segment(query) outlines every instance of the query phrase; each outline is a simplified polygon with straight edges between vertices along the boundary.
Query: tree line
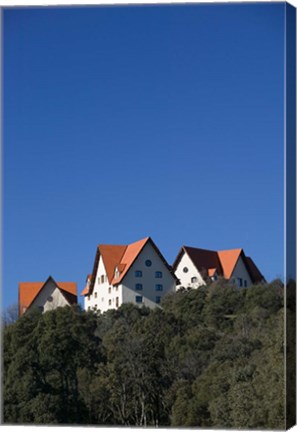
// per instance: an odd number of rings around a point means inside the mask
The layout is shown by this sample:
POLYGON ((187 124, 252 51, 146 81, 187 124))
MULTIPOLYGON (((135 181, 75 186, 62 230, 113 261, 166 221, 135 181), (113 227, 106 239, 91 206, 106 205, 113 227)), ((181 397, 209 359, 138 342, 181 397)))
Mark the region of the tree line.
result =
POLYGON ((36 310, 29 311, 15 322, 3 327, 3 351, 2 422, 9 424, 64 424, 169 427, 238 428, 283 429, 284 425, 284 286, 279 280, 238 290, 221 279, 206 287, 178 291, 164 297, 160 308, 151 309, 124 303, 119 309, 99 314, 94 311, 84 311, 79 306, 59 308, 42 314, 36 310))

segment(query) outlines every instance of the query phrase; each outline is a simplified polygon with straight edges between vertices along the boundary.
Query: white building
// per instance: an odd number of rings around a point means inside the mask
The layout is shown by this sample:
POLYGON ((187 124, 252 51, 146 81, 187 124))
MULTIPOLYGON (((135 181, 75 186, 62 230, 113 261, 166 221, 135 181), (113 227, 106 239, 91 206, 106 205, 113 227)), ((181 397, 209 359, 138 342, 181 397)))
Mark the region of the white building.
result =
POLYGON ((73 282, 57 282, 50 276, 45 282, 23 282, 19 283, 19 316, 20 316, 30 309, 37 308, 42 312, 44 312, 60 307, 68 306, 77 303, 77 285, 73 282))
POLYGON ((183 246, 180 251, 173 265, 174 270, 179 282, 177 289, 184 287, 197 288, 202 285, 206 285, 210 281, 221 277, 235 284, 239 287, 248 287, 255 283, 259 283, 265 280, 263 276, 251 258, 245 256, 243 249, 238 249, 219 251, 214 251, 185 246, 183 246))
POLYGON ((162 297, 169 292, 174 292, 176 288, 176 278, 172 269, 168 264, 150 237, 144 239, 128 245, 98 245, 92 274, 88 275, 86 288, 81 293, 84 297, 84 306, 85 310, 96 309, 102 312, 112 309, 118 308, 122 303, 130 303, 152 307, 156 307, 161 301, 162 297))

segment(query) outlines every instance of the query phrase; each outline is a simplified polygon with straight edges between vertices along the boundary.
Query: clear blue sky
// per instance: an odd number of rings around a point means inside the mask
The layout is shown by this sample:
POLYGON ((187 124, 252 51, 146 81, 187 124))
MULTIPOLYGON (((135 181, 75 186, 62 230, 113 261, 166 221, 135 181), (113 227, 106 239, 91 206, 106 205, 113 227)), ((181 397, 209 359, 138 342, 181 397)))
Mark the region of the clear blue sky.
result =
POLYGON ((157 244, 167 260, 172 263, 182 244, 211 249, 243 248, 255 261, 268 280, 283 275, 283 234, 284 40, 284 3, 259 4, 208 4, 165 6, 26 8, 5 9, 4 14, 4 133, 3 147, 4 183, 3 216, 4 249, 3 306, 17 302, 18 282, 23 281, 45 281, 50 274, 58 281, 76 281, 81 292, 87 275, 92 269, 97 243, 125 244, 150 235, 157 244))

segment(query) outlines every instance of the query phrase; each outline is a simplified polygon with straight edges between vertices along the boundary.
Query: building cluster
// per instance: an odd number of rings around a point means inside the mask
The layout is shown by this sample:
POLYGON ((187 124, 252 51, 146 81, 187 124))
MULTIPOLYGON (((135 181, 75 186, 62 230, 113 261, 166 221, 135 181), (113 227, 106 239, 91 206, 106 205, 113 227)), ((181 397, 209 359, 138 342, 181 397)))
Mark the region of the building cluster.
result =
MULTIPOLYGON (((97 247, 92 273, 87 276, 86 285, 81 294, 84 299, 84 310, 96 310, 104 312, 110 309, 116 309, 124 303, 130 303, 152 307, 159 307, 163 296, 182 288, 197 288, 221 277, 240 288, 265 281, 263 276, 251 258, 246 256, 242 249, 214 251, 185 246, 181 248, 171 267, 151 238, 149 237, 127 245, 101 245, 97 247)), ((19 284, 19 314, 21 315, 31 308, 36 307, 44 312, 60 306, 72 305, 77 303, 77 285, 73 282, 56 282, 51 276, 44 282, 24 282, 19 284)))

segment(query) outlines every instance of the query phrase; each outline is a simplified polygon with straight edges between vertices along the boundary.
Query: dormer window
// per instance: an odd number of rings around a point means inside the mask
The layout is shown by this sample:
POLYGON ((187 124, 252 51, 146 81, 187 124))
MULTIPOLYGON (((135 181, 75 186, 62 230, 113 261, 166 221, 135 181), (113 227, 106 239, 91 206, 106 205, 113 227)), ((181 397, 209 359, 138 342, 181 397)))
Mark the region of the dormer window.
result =
POLYGON ((115 279, 118 279, 120 275, 120 273, 118 267, 115 267, 115 271, 114 275, 115 279))

